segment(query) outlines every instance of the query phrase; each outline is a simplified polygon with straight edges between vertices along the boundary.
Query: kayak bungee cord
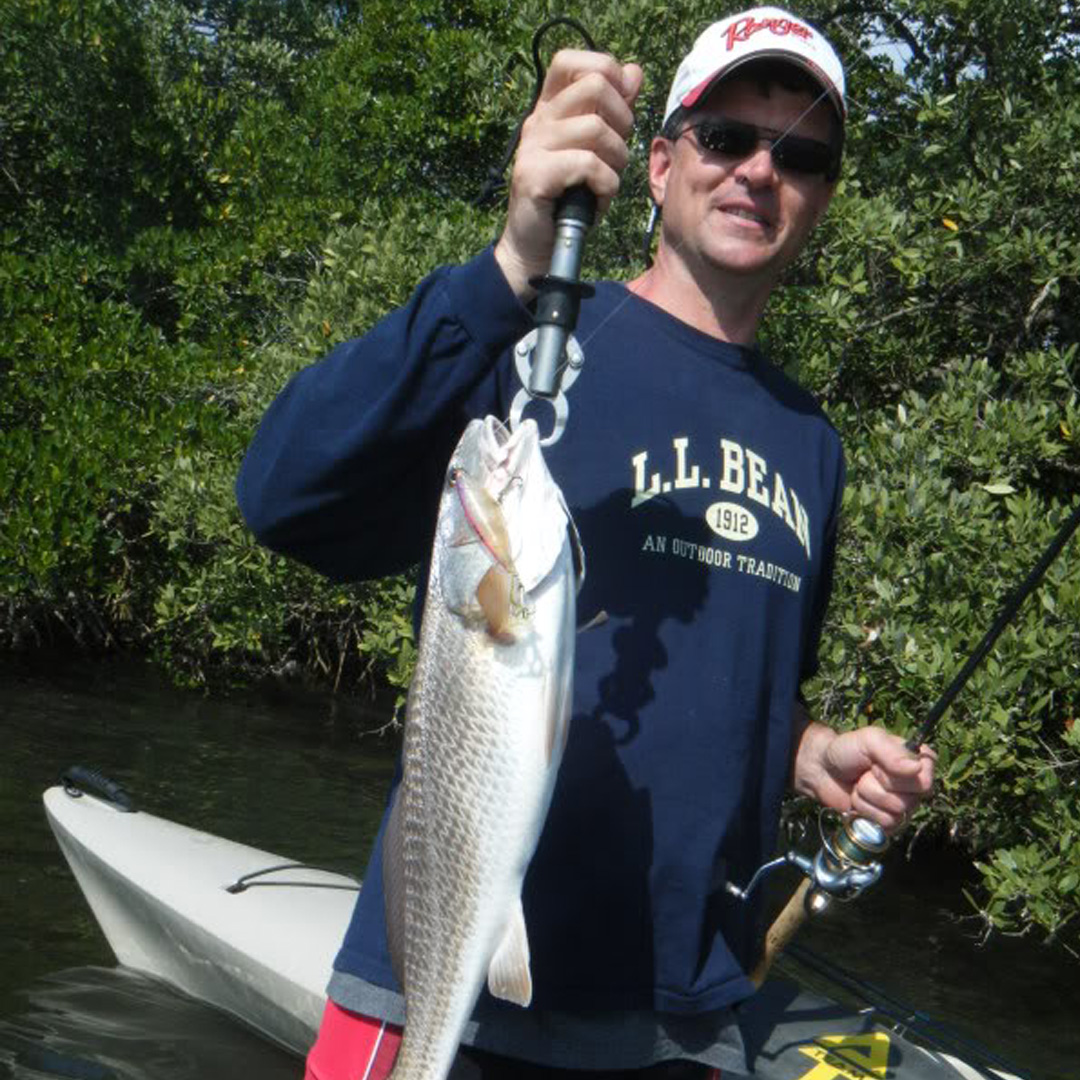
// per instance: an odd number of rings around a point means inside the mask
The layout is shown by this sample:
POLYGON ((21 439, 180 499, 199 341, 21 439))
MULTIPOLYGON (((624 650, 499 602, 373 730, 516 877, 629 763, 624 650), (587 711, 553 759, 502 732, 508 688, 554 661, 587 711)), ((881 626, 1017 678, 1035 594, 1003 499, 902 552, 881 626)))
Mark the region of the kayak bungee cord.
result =
MULTIPOLYGON (((88 793, 124 813, 137 813, 134 801, 120 783, 111 779, 98 770, 75 764, 64 771, 60 781, 64 791, 71 798, 79 798, 88 793)), ((302 862, 285 862, 248 872, 239 876, 232 884, 223 887, 226 893, 238 894, 254 887, 281 887, 335 889, 349 891, 359 891, 361 883, 353 881, 350 885, 334 882, 302 880, 284 880, 264 881, 256 879, 288 870, 312 871, 340 876, 337 872, 302 862)))
POLYGON ((232 884, 225 887, 225 891, 231 894, 239 894, 253 887, 277 887, 320 888, 359 892, 361 886, 358 881, 351 884, 342 884, 334 882, 294 881, 269 881, 253 880, 263 876, 289 870, 312 870, 322 873, 338 873, 324 868, 301 862, 286 862, 246 873, 237 878, 232 884))

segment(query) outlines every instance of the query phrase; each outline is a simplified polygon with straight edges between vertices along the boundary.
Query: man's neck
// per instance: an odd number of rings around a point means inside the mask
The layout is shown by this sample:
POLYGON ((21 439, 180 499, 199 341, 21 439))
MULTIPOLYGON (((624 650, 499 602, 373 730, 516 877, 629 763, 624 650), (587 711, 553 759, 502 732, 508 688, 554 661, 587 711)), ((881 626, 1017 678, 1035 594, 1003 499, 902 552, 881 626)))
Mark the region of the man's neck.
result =
POLYGON ((642 275, 628 283, 628 288, 635 294, 658 306, 680 320, 707 334, 720 340, 742 345, 753 345, 758 325, 772 289, 771 283, 766 286, 758 279, 752 280, 706 267, 693 268, 675 257, 661 244, 653 266, 642 275))

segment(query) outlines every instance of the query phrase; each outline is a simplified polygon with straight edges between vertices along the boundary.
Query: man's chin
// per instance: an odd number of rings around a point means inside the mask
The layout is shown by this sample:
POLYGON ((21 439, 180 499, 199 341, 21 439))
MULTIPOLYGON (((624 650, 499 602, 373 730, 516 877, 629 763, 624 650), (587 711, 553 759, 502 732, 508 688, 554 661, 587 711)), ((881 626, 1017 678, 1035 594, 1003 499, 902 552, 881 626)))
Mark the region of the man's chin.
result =
POLYGON ((779 275, 780 264, 776 252, 769 250, 734 250, 726 246, 723 250, 704 252, 705 260, 713 271, 734 277, 747 279, 760 278, 766 280, 775 280, 779 275))

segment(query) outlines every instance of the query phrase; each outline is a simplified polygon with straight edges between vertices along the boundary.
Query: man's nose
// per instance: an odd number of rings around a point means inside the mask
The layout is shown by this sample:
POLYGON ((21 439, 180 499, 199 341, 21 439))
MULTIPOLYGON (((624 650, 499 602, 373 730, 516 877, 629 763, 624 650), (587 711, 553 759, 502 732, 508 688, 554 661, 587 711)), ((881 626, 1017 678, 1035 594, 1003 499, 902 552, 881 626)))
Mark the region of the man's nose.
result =
POLYGON ((777 169, 772 157, 770 141, 762 140, 751 154, 740 162, 735 172, 736 177, 753 186, 761 186, 775 183, 778 177, 777 169))

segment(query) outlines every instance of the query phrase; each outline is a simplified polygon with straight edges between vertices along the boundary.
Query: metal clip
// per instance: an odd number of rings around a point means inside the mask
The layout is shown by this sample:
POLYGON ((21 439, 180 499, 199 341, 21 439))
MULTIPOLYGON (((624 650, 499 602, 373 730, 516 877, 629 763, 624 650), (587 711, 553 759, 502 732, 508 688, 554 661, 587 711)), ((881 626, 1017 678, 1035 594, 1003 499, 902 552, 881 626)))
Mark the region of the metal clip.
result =
POLYGON ((566 426, 569 414, 569 405, 564 393, 577 378, 584 364, 583 350, 574 336, 568 336, 565 348, 565 363, 559 372, 557 393, 552 397, 537 398, 529 392, 532 369, 532 359, 538 335, 537 329, 533 329, 518 342, 514 350, 516 372, 522 385, 512 401, 509 420, 510 428, 516 431, 522 421, 525 409, 533 400, 548 400, 554 409, 554 423, 551 433, 539 441, 542 448, 552 445, 559 440, 566 426))

